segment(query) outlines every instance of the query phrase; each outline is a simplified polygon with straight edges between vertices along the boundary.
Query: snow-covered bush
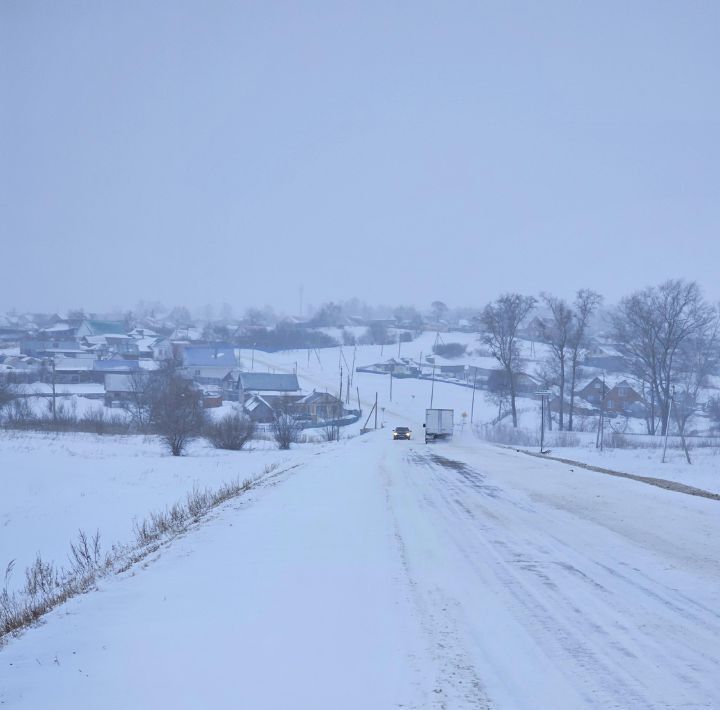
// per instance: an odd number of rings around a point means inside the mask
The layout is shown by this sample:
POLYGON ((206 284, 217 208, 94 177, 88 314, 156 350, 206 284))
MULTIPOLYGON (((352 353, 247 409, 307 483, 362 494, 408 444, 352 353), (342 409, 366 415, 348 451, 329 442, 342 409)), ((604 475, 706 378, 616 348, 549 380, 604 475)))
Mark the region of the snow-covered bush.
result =
POLYGON ((255 424, 248 416, 238 412, 233 412, 218 420, 209 422, 205 429, 205 436, 215 448, 229 450, 240 451, 252 439, 255 433, 255 424))
POLYGON ((284 450, 289 449, 292 443, 296 443, 299 438, 301 430, 301 426, 294 417, 288 414, 280 414, 275 420, 272 425, 272 431, 273 437, 279 449, 284 450))

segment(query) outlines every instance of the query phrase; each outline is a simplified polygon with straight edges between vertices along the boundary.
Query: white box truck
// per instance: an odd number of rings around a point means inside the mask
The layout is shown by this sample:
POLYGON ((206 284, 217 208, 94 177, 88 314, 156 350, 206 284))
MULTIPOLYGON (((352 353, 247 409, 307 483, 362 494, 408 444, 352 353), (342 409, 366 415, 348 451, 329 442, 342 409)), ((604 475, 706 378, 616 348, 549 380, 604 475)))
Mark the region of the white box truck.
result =
POLYGON ((426 409, 426 419, 424 424, 425 436, 425 443, 443 439, 451 439, 453 434, 454 424, 454 410, 450 409, 426 409))

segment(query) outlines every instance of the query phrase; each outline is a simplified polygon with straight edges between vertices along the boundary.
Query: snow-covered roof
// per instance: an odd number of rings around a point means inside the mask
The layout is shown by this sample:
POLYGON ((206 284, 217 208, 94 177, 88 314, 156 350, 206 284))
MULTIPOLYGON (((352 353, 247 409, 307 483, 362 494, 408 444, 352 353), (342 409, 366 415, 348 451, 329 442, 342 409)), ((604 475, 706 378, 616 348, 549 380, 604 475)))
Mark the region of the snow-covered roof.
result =
POLYGON ((42 331, 46 333, 61 332, 69 332, 75 330, 75 328, 66 323, 61 322, 48 327, 42 328, 42 331))
POLYGON ((95 360, 91 358, 84 357, 80 358, 55 358, 55 369, 57 372, 68 371, 93 371, 95 360))
POLYGON ((193 346, 184 348, 183 353, 183 365, 187 367, 228 367, 232 368, 237 366, 237 360, 234 348, 231 346, 193 346))
POLYGON ((140 378, 137 373, 106 373, 104 379, 104 383, 105 391, 120 392, 135 392, 146 379, 147 376, 144 372, 140 378))
POLYGON ((158 337, 158 333, 148 328, 136 327, 129 334, 130 336, 141 339, 148 338, 152 338, 154 339, 158 337))
POLYGON ((84 336, 83 340, 90 345, 107 345, 107 340, 105 335, 87 335, 89 336, 84 336))
POLYGON ((336 396, 327 392, 320 392, 314 391, 306 395, 299 400, 298 399, 298 403, 307 404, 319 399, 329 399, 338 402, 342 401, 336 396))
POLYGON ((101 372, 127 372, 141 369, 137 360, 95 360, 93 370, 101 372))
POLYGON ((122 321, 101 320, 95 319, 88 319, 83 322, 83 325, 89 329, 92 335, 125 334, 125 327, 122 321))
POLYGON ((268 402, 259 395, 250 395, 245 401, 243 407, 249 413, 255 410, 258 406, 264 405, 270 409, 272 409, 268 402))

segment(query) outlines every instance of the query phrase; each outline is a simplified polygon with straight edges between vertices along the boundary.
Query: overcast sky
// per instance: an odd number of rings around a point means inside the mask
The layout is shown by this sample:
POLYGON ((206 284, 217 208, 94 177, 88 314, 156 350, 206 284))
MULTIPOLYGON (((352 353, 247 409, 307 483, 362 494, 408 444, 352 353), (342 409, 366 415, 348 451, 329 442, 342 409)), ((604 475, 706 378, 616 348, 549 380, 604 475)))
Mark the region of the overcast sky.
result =
POLYGON ((676 276, 699 280, 709 298, 720 299, 720 2, 706 2, 391 2, 241 2, 2 0, 0 4, 0 310, 130 307, 141 298, 191 306, 228 301, 240 312, 248 305, 269 303, 287 312, 297 312, 301 284, 308 304, 357 296, 371 302, 482 304, 504 291, 572 293, 579 287, 594 287, 611 301, 634 289, 676 276))

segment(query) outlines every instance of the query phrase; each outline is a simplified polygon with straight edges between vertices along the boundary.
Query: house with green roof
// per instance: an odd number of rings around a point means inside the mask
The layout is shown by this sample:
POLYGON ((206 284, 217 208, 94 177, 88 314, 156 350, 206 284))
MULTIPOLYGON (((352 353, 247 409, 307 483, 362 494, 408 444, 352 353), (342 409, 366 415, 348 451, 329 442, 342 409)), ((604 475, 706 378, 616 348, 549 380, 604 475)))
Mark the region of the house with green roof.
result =
POLYGON ((76 333, 77 338, 92 336, 121 335, 126 335, 126 330, 125 325, 123 321, 98 320, 92 319, 86 319, 80 325, 76 333))

